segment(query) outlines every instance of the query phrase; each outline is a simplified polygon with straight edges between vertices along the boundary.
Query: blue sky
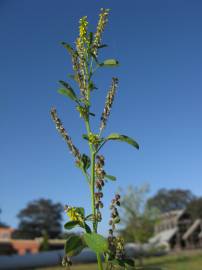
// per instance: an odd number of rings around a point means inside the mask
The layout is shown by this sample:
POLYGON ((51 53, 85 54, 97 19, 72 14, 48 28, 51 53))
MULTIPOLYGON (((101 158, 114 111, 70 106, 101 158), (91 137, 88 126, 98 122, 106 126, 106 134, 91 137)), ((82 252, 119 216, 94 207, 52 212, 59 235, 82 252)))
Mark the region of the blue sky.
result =
MULTIPOLYGON (((59 79, 66 80, 71 68, 70 60, 66 52, 60 45, 60 41, 73 42, 77 35, 78 19, 87 14, 90 22, 94 28, 101 7, 112 8, 103 42, 110 45, 103 53, 102 59, 114 57, 120 60, 120 67, 116 69, 99 71, 95 78, 99 89, 95 94, 93 111, 97 112, 97 121, 101 113, 111 76, 119 76, 120 83, 113 110, 105 134, 117 132, 133 136, 140 144, 140 150, 136 151, 130 146, 113 142, 104 149, 103 153, 106 157, 106 169, 108 173, 116 175, 118 179, 115 184, 110 183, 105 186, 105 194, 106 204, 104 212, 105 220, 101 228, 102 233, 107 231, 108 206, 107 206, 116 188, 131 185, 140 185, 146 182, 150 184, 152 194, 162 187, 191 189, 196 195, 202 195, 202 174, 201 170, 202 156, 202 91, 202 19, 201 14, 202 4, 200 0, 187 1, 177 0, 166 1, 156 0, 95 1, 39 0, 20 1, 0 0, 0 116, 1 126, 0 139, 1 143, 0 160, 1 167, 0 174, 0 207, 3 211, 1 219, 12 226, 18 225, 16 215, 29 201, 43 197, 59 201, 64 204, 84 205, 89 209, 88 201, 89 197, 87 185, 78 169, 74 168, 73 158, 69 153, 64 142, 57 133, 49 115, 51 105, 56 106, 59 114, 76 145, 83 151, 87 150, 81 139, 84 128, 82 121, 74 110, 72 103, 57 93, 59 79)), ((96 132, 97 124, 92 124, 96 132)))

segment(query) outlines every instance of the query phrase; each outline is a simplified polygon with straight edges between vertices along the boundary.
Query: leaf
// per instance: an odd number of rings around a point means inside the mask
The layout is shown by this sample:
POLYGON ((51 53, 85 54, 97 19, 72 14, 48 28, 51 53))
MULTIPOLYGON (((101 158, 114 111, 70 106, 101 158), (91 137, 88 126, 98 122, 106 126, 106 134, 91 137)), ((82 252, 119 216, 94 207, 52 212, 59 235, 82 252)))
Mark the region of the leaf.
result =
POLYGON ((101 45, 97 48, 99 49, 108 47, 108 45, 104 44, 101 45))
POLYGON ((87 233, 91 233, 91 229, 87 223, 84 223, 84 227, 87 233))
POLYGON ((102 64, 101 62, 100 66, 110 67, 114 67, 119 65, 119 62, 117 60, 113 59, 109 59, 105 60, 102 64))
POLYGON ((65 254, 67 254, 69 256, 73 256, 79 254, 81 251, 85 246, 81 238, 77 235, 73 235, 69 236, 69 237, 65 243, 65 254))
POLYGON ((93 32, 90 32, 89 35, 89 40, 90 46, 92 44, 93 40, 93 32))
POLYGON ((68 97, 74 101, 76 101, 78 104, 78 99, 74 91, 69 84, 65 82, 60 80, 60 82, 59 80, 60 84, 65 88, 63 90, 63 88, 58 90, 59 93, 68 97))
POLYGON ((95 117, 95 114, 90 112, 89 111, 89 115, 90 115, 94 117, 95 117))
POLYGON ((139 149, 139 146, 137 142, 131 138, 125 135, 121 135, 117 133, 112 133, 114 134, 110 134, 105 140, 106 141, 112 140, 116 140, 120 141, 125 142, 131 145, 137 149, 139 149))
POLYGON ((93 216, 94 215, 90 214, 84 218, 86 219, 84 220, 88 220, 92 221, 93 220, 93 216))
POLYGON ((87 155, 83 154, 82 156, 82 160, 83 166, 84 171, 88 170, 88 168, 89 168, 91 164, 91 160, 90 159, 87 155))
POLYGON ((83 139, 84 139, 88 141, 89 141, 89 138, 87 134, 84 134, 82 135, 83 139))
POLYGON ((70 221, 68 222, 64 225, 64 227, 65 229, 70 230, 79 225, 80 225, 80 222, 78 221, 70 221))
POLYGON ((105 179, 106 178, 112 181, 116 181, 116 177, 111 175, 105 175, 105 179))
POLYGON ((87 233, 83 235, 85 241, 87 245, 90 249, 96 253, 102 253, 107 251, 108 249, 108 243, 107 241, 102 235, 94 233, 88 234, 90 233, 87 233))
POLYGON ((85 209, 82 207, 76 207, 76 211, 82 216, 83 220, 85 216, 85 209))

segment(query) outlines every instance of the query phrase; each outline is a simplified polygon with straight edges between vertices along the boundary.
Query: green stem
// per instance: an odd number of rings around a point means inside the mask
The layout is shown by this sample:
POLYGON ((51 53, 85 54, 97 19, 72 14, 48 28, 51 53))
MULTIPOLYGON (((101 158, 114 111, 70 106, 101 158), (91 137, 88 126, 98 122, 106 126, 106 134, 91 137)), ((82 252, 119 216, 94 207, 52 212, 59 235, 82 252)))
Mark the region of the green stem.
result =
MULTIPOLYGON (((96 217, 95 198, 95 159, 96 153, 91 142, 89 142, 89 145, 91 157, 91 174, 90 185, 91 199, 91 203, 93 218, 93 232, 96 233, 97 233, 97 222, 96 217)), ((103 270, 103 268, 101 256, 98 252, 96 255, 97 256, 98 268, 99 270, 103 270)), ((85 66, 88 79, 88 91, 87 95, 89 103, 90 105, 90 90, 89 85, 90 77, 88 72, 88 68, 89 67, 85 66)), ((90 124, 88 118, 85 122, 88 135, 89 136, 91 132, 90 124)), ((92 69, 92 60, 91 62, 90 69, 92 69)))
POLYGON ((99 253, 97 253, 97 257, 98 267, 99 270, 103 270, 103 267, 101 257, 99 253))

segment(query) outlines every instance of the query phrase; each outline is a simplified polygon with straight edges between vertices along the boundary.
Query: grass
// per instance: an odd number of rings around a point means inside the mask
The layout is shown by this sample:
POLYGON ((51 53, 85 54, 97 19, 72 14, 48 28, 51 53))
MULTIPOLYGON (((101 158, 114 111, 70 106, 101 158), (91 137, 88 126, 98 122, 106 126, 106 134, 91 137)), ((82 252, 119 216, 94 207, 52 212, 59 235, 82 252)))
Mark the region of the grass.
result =
MULTIPOLYGON (((202 251, 191 251, 189 252, 182 252, 171 255, 146 259, 143 260, 143 263, 144 267, 142 267, 138 266, 138 259, 137 262, 137 269, 140 270, 202 270, 202 251)), ((97 265, 95 264, 85 264, 83 265, 76 265, 71 267, 71 270, 97 270, 97 265)), ((37 270, 63 270, 66 268, 60 267, 52 267, 54 268, 50 268, 36 269, 37 270)))

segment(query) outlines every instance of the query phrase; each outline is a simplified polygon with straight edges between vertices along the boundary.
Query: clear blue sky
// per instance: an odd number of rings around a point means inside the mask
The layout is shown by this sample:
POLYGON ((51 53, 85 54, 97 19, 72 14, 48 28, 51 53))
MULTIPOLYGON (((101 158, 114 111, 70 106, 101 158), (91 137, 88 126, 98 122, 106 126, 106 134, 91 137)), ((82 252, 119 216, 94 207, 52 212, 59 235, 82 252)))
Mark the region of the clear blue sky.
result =
MULTIPOLYGON (((100 7, 111 7, 110 19, 103 42, 109 44, 109 48, 105 50, 103 58, 116 57, 122 65, 117 69, 100 71, 97 76, 97 85, 99 89, 94 97, 98 120, 101 113, 111 76, 119 76, 120 85, 109 124, 105 134, 112 132, 118 132, 132 136, 138 141, 141 147, 139 152, 127 145, 112 142, 103 152, 106 156, 106 169, 109 173, 117 176, 118 180, 115 184, 107 184, 105 188, 105 197, 108 204, 114 192, 119 186, 140 185, 146 182, 151 185, 151 195, 161 187, 191 189, 196 195, 202 195, 202 47, 202 2, 198 0, 189 1, 175 0, 164 1, 160 0, 90 1, 42 0, 0 0, 0 119, 1 125, 0 140, 1 144, 0 157, 0 207, 4 211, 0 218, 12 226, 17 226, 16 213, 30 201, 41 197, 50 198, 63 204, 84 205, 89 209, 86 183, 79 171, 73 165, 73 158, 69 153, 64 142, 57 133, 49 115, 52 104, 58 108, 58 112, 76 145, 85 151, 81 138, 84 128, 81 120, 73 109, 72 103, 57 93, 59 79, 66 79, 66 74, 71 72, 70 60, 66 52, 60 45, 60 41, 74 42, 77 34, 77 22, 81 16, 88 15, 90 23, 95 26, 100 7)), ((104 211, 104 217, 108 217, 107 204, 104 211)), ((104 233, 107 227, 106 221, 101 229, 104 233)))

